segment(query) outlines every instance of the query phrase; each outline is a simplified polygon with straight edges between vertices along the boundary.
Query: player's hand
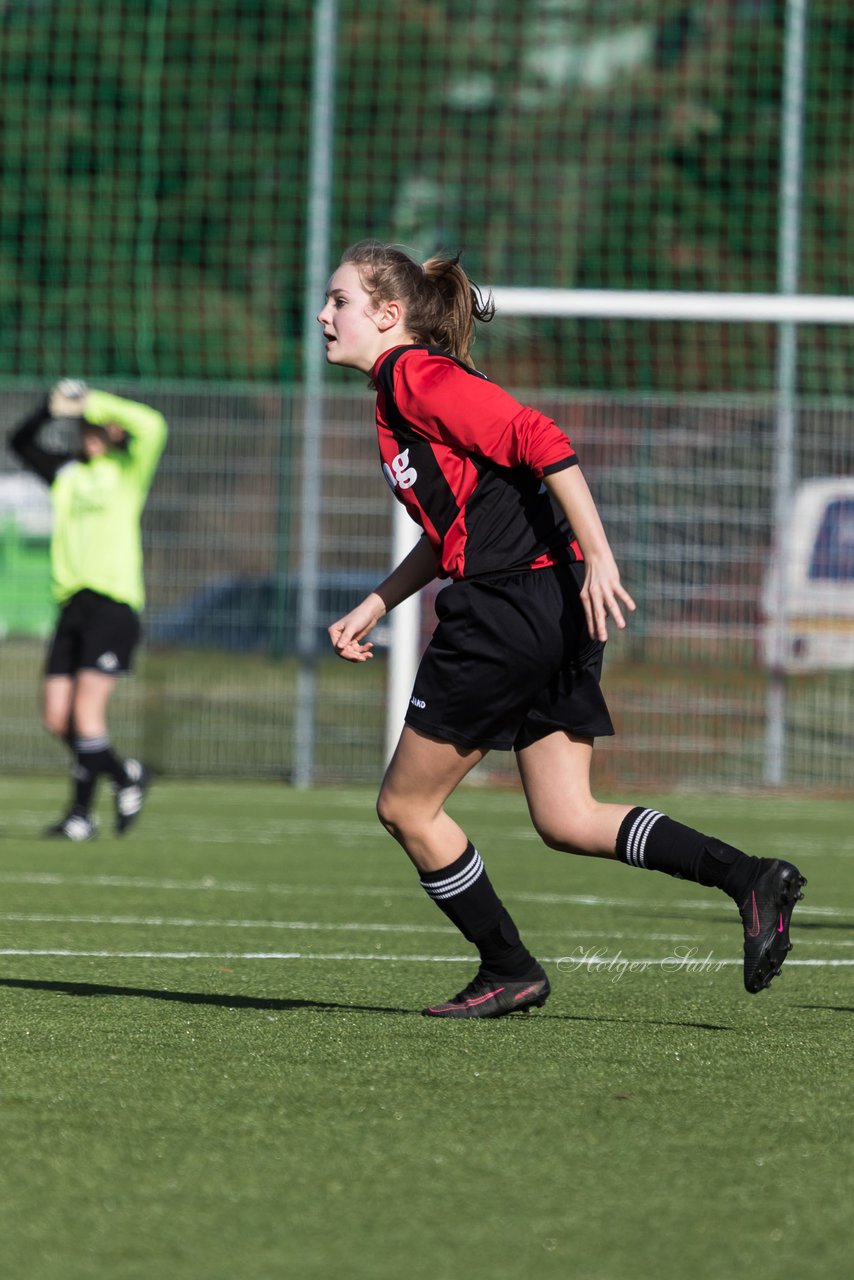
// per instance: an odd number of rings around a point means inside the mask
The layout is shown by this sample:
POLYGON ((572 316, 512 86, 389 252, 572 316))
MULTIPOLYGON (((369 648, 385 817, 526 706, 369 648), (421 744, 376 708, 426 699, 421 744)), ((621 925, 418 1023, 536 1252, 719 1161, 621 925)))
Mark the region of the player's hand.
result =
POLYGON ((380 596, 372 593, 346 615, 329 626, 328 633, 335 652, 343 659, 353 662, 363 662, 372 658, 373 642, 364 640, 385 612, 385 605, 380 596))
POLYGON ((626 622, 621 606, 631 613, 636 609, 635 603, 620 581, 619 571, 612 556, 598 557, 585 561, 586 569, 585 581, 580 594, 589 632, 592 638, 603 642, 608 640, 608 619, 612 620, 618 629, 625 629, 626 622))
POLYGON ((72 379, 62 379, 51 391, 48 403, 49 413, 56 418, 76 418, 84 415, 88 394, 88 387, 84 381, 72 379))

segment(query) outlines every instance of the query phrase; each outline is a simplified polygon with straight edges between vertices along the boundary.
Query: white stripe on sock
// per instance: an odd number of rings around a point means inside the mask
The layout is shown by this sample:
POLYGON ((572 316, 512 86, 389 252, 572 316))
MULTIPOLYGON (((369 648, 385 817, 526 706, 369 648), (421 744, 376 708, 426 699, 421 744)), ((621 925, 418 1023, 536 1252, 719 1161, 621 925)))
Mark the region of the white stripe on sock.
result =
POLYGON ((627 860, 631 865, 641 868, 645 868, 645 849, 648 837, 653 825, 663 816, 658 810, 646 809, 636 820, 631 829, 628 837, 626 852, 627 860))
POLYGON ((474 850, 473 856, 469 863, 459 872, 452 876, 442 880, 434 881, 419 881, 427 894, 436 900, 448 898, 463 892, 473 884, 483 872, 484 868, 482 860, 478 852, 474 850))

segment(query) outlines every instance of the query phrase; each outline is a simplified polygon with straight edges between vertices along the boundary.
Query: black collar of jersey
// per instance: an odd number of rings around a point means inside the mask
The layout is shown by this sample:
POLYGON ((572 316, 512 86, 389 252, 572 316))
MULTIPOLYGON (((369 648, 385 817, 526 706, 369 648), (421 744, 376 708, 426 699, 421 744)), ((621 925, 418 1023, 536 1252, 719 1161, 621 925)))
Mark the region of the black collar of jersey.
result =
POLYGON ((388 392, 392 392, 392 384, 393 372, 397 362, 406 353, 414 350, 426 352, 430 356, 442 357, 456 364, 467 373, 487 381, 487 375, 446 351, 440 347, 428 344, 414 343, 393 348, 383 359, 381 364, 374 377, 374 382, 377 388, 381 387, 388 392))

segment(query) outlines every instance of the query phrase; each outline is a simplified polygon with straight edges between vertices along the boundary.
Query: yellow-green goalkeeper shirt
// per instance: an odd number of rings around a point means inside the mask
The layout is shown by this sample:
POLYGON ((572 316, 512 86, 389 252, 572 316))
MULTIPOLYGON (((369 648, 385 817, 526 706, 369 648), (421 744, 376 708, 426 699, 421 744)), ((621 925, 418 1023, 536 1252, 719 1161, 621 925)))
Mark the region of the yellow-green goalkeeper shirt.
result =
POLYGON ((161 413, 151 408, 104 392, 89 391, 84 420, 99 427, 114 422, 127 433, 127 449, 114 449, 89 461, 71 460, 59 468, 51 485, 54 525, 51 544, 51 561, 54 598, 62 604, 80 590, 89 589, 141 610, 144 601, 140 520, 145 503, 167 436, 167 424, 161 413))

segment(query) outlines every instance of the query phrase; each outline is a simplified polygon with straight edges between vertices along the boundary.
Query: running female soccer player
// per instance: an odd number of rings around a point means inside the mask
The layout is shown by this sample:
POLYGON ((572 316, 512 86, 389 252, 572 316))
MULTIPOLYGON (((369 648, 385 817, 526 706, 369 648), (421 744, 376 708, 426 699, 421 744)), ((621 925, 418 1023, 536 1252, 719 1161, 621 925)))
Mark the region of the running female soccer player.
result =
POLYGON ((513 749, 533 824, 546 845, 559 850, 608 858, 724 890, 739 907, 744 931, 744 984, 751 994, 768 987, 789 951, 789 921, 805 879, 790 862, 756 858, 672 820, 652 808, 598 802, 589 790, 593 739, 614 733, 599 681, 608 620, 621 629, 635 605, 625 588, 573 448, 554 422, 511 397, 475 370, 469 356, 476 321, 490 320, 493 313, 455 259, 433 257, 422 265, 394 247, 368 241, 348 249, 330 281, 320 316, 328 362, 369 373, 377 393, 376 418, 382 471, 394 494, 425 532, 415 548, 370 595, 328 629, 334 649, 343 659, 362 663, 371 657, 369 633, 383 615, 437 576, 452 579, 436 600, 438 625, 420 665, 403 730, 377 799, 379 820, 406 850, 427 893, 480 954, 480 966, 472 982, 454 997, 422 1011, 436 1017, 496 1017, 545 1003, 551 984, 492 887, 478 850, 443 807, 454 789, 490 749, 513 749))
POLYGON ((168 434, 164 418, 156 409, 85 387, 84 383, 65 379, 11 434, 9 444, 22 462, 50 485, 54 520, 51 547, 53 590, 60 612, 45 666, 43 713, 45 727, 71 748, 73 791, 70 810, 44 835, 76 841, 90 840, 96 832, 92 809, 98 777, 107 774, 114 787, 116 832, 123 835, 138 818, 149 782, 147 770, 137 759, 121 759, 111 748, 106 712, 119 675, 128 674, 140 633, 139 613, 144 602, 140 521, 146 498, 168 434), (43 426, 55 417, 79 419, 79 452, 73 453, 47 448, 36 439, 43 426))

